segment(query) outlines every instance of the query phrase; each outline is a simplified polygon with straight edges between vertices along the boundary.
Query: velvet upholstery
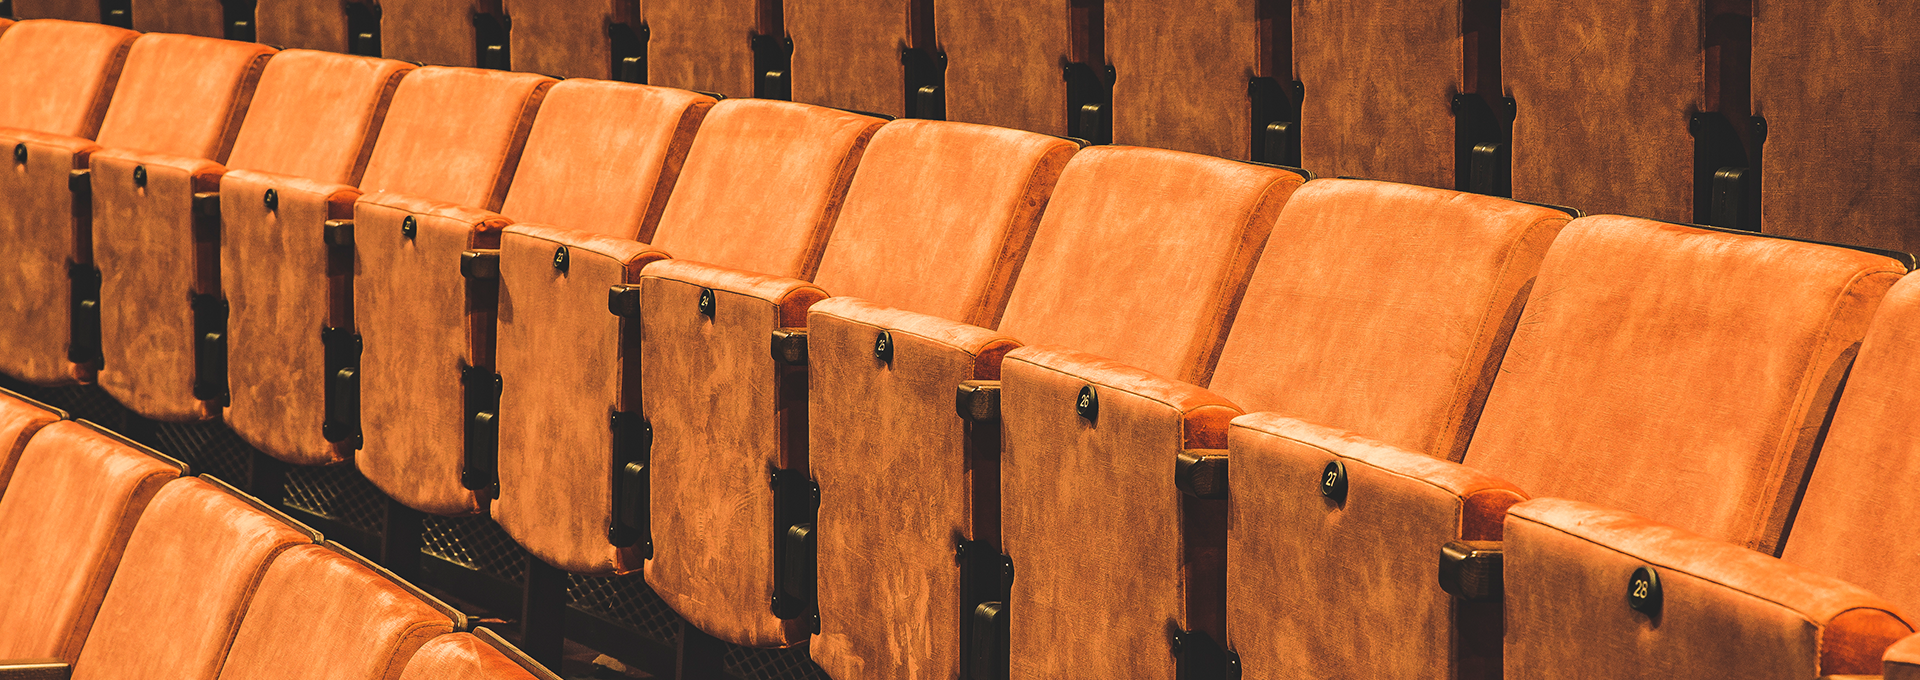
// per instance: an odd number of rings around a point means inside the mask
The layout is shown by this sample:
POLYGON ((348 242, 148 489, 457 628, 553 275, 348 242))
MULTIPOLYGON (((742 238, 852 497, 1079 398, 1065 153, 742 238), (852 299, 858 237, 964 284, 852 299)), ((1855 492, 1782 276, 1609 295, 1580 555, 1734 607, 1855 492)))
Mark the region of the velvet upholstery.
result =
POLYGON ((1764 552, 1775 551, 1841 377, 1850 363, 1876 306, 1905 269, 1884 256, 1854 250, 1605 216, 1584 218, 1569 225, 1548 254, 1519 328, 1513 336, 1465 461, 1510 480, 1538 496, 1555 496, 1606 505, 1764 552))
POLYGON ((1105 5, 1106 55, 1117 73, 1113 84, 1112 129, 1114 143, 1167 148, 1228 158, 1249 159, 1251 152, 1251 109, 1248 103, 1248 76, 1271 76, 1262 56, 1263 45, 1259 35, 1260 13, 1256 0, 1199 0, 1174 4, 1161 0, 1106 0, 1105 5))
POLYGON ((54 19, 93 22, 101 20, 101 13, 98 0, 15 0, 13 7, 14 17, 21 19, 54 19))
POLYGON ((474 635, 467 633, 454 633, 433 638, 422 646, 409 662, 399 680, 440 680, 456 678, 463 680, 546 680, 534 676, 474 635))
POLYGON ((136 33, 95 23, 42 20, 19 23, 0 36, 0 62, 9 66, 0 70, 0 128, 19 128, 57 135, 92 138, 98 130, 136 33))
POLYGON ((1885 680, 1913 680, 1920 677, 1920 635, 1905 637, 1887 649, 1884 658, 1883 674, 1885 680))
POLYGON ((1378 441, 1457 461, 1464 453, 1486 394, 1542 258, 1570 216, 1563 212, 1486 196, 1382 182, 1324 179, 1305 184, 1288 202, 1255 270, 1209 388, 1247 409, 1275 411, 1321 425, 1358 432, 1378 441))
POLYGON ((261 75, 249 110, 226 163, 229 168, 300 177, 327 183, 353 185, 359 182, 387 116, 388 108, 402 79, 415 68, 404 62, 305 50, 286 50, 275 55, 261 75))
POLYGON ((649 83, 653 85, 716 93, 735 98, 755 96, 755 59, 750 38, 755 32, 766 34, 765 26, 772 18, 759 16, 760 1, 752 0, 712 0, 707 2, 643 2, 639 7, 645 24, 649 27, 649 83))
POLYGON ((1455 120, 1451 105, 1453 95, 1464 90, 1463 63, 1464 1, 1452 0, 1434 2, 1305 0, 1294 7, 1292 45, 1297 74, 1307 94, 1301 99, 1301 165, 1323 176, 1350 176, 1444 188, 1455 188, 1455 120))
POLYGON ((68 262, 91 263, 90 202, 76 200, 68 188, 70 171, 86 168, 89 155, 100 147, 88 139, 0 128, 0 148, 27 147, 26 162, 8 161, 0 177, 0 242, 6 243, 14 261, 0 269, 0 317, 8 320, 4 331, 0 331, 0 373, 35 385, 60 385, 93 379, 93 366, 78 366, 69 361, 70 317, 71 305, 68 262))
POLYGON ((225 31, 222 0, 130 0, 129 5, 133 29, 142 32, 151 32, 183 34, 215 38, 223 38, 225 31))
POLYGON ((345 9, 347 3, 340 0, 257 0, 255 5, 256 37, 260 43, 280 46, 284 49, 301 49, 345 53, 349 48, 349 29, 345 9))
POLYGON ((1253 679, 1311 676, 1430 678, 1437 668, 1461 678, 1498 676, 1497 638, 1492 655, 1455 647, 1456 617, 1468 611, 1433 585, 1436 547, 1455 539, 1498 540, 1501 512, 1526 496, 1513 485, 1476 470, 1338 430, 1271 413, 1254 413, 1233 420, 1228 436, 1230 490, 1227 542, 1226 599, 1228 641, 1253 679), (1319 489, 1325 467, 1336 459, 1346 467, 1347 491, 1343 502, 1324 497, 1319 489), (1337 637, 1320 634, 1328 629, 1353 632, 1337 637))
POLYGON ((817 516, 820 629, 809 646, 813 658, 834 678, 862 677, 879 669, 893 669, 901 678, 946 678, 958 674, 964 615, 960 575, 949 551, 957 535, 997 544, 998 524, 974 526, 977 501, 972 492, 976 484, 997 484, 997 475, 966 456, 965 423, 953 415, 954 385, 968 379, 998 379, 1002 356, 1018 344, 1007 336, 975 326, 901 310, 847 295, 820 301, 809 310, 809 467, 822 492, 817 516), (892 343, 891 361, 882 362, 873 353, 877 335, 884 329, 892 343))
POLYGON ((931 47, 914 44, 913 0, 816 0, 783 5, 784 28, 793 43, 792 66, 792 100, 841 108, 880 113, 897 117, 907 115, 906 69, 901 50, 931 47))
POLYGON ((14 398, 7 393, 0 393, 0 497, 3 497, 22 453, 34 435, 47 425, 65 418, 65 414, 47 410, 33 403, 14 398))
POLYGON ((478 67, 476 32, 472 15, 486 7, 498 8, 501 3, 487 0, 381 0, 378 4, 380 9, 381 49, 384 57, 438 66, 478 67))
POLYGON ((941 49, 949 58, 945 73, 946 119, 1063 135, 1068 131, 1067 91, 1061 75, 1060 64, 1072 55, 1071 11, 1067 3, 1008 3, 991 0, 944 0, 934 3, 934 22, 941 49))
POLYGON ((1688 130, 1688 114, 1705 109, 1705 10, 1698 0, 1659 0, 1631 3, 1513 0, 1502 5, 1502 79, 1508 95, 1517 100, 1512 131, 1512 186, 1514 198, 1573 206, 1591 214, 1616 213, 1687 222, 1693 220, 1693 139, 1688 130))
POLYGON ((508 8, 512 19, 510 38, 513 67, 517 70, 567 78, 614 79, 621 75, 614 61, 613 42, 609 34, 614 25, 633 25, 638 17, 628 16, 636 4, 614 0, 590 0, 574 2, 535 2, 511 2, 508 8))
POLYGON ((642 390, 643 409, 654 430, 650 459, 653 556, 644 564, 647 582, 677 612, 711 636, 739 645, 782 648, 808 639, 809 621, 776 618, 768 606, 774 593, 773 548, 785 528, 773 526, 774 491, 766 480, 769 468, 806 470, 804 373, 781 367, 767 347, 772 330, 803 324, 807 308, 827 294, 802 280, 756 274, 680 260, 667 260, 648 265, 641 276, 642 373, 651 383, 667 387, 642 390), (712 315, 699 311, 703 291, 712 291, 712 315))
POLYGON ((722 265, 748 271, 810 280, 815 273, 823 247, 839 214, 847 188, 872 135, 882 125, 881 119, 824 108, 769 100, 734 99, 715 104, 688 152, 686 167, 668 201, 651 243, 676 257, 722 265))
POLYGON ((139 517, 158 491, 183 472, 173 463, 156 458, 73 421, 45 425, 27 444, 12 475, 15 482, 0 500, 0 580, 9 586, 0 603, 0 658, 58 658, 71 663, 79 654, 139 517))
POLYGON ((1292 172, 1167 150, 1123 147, 1095 147, 1077 153, 1060 178, 1001 321, 1000 330, 1029 343, 1057 344, 1117 360, 1147 371, 1198 385, 1206 385, 1253 268, 1282 207, 1303 180, 1292 172))
POLYGON ((78 680, 159 677, 210 679, 217 677, 245 613, 269 564, 290 547, 312 542, 313 536, 196 477, 167 484, 152 500, 133 531, 94 624, 74 664, 72 677, 78 680))
POLYGON ((105 148, 207 159, 224 164, 251 102, 258 79, 275 49, 264 45, 182 35, 148 33, 135 40, 96 139, 105 148))
POLYGON ((510 220, 484 210, 423 200, 396 193, 382 192, 364 195, 356 205, 354 320, 364 340, 360 368, 360 419, 365 445, 354 461, 366 478, 395 500, 415 509, 441 515, 468 515, 481 509, 481 499, 463 485, 466 404, 462 368, 491 368, 496 308, 493 281, 468 281, 459 270, 463 250, 498 247, 500 231, 510 220), (403 234, 403 220, 414 218, 418 230, 412 238, 403 234))
POLYGON ((1012 560, 1016 574, 1010 596, 1010 678, 1092 677, 1175 678, 1176 660, 1168 641, 1169 629, 1201 630, 1220 641, 1225 633, 1220 605, 1224 576, 1225 502, 1190 499, 1175 485, 1173 459, 1163 452, 1224 448, 1226 424, 1240 409, 1199 388, 1168 381, 1118 362, 1060 347, 1030 345, 1009 352, 1003 365, 1001 482, 1003 550, 1012 560), (1076 413, 1076 400, 1087 385, 1095 389, 1099 411, 1091 419, 1076 413), (1115 522, 1115 498, 1124 498, 1125 522, 1115 522))
POLYGON ((1920 237, 1899 224, 1920 208, 1920 192, 1904 159, 1920 156, 1920 136, 1889 122, 1915 115, 1915 99, 1920 98, 1919 51, 1906 37, 1920 26, 1920 5, 1849 1, 1816 3, 1767 3, 1752 20, 1752 112, 1768 121, 1762 155, 1762 222, 1767 232, 1908 251, 1920 250, 1920 237))
POLYGON ((367 192, 388 191, 446 203, 497 211, 510 183, 538 107, 555 80, 534 74, 471 69, 424 67, 406 76, 392 98, 386 121, 359 186, 367 192))
POLYGON ((369 680, 397 680, 417 650, 431 639, 454 630, 451 618, 382 574, 325 545, 299 545, 280 553, 266 570, 236 634, 219 677, 223 680, 359 678, 369 680))
POLYGON ((1881 651, 1913 631, 1890 603, 1850 584, 1720 541, 1656 523, 1640 516, 1569 500, 1539 499, 1514 506, 1506 517, 1505 565, 1507 631, 1506 676, 1537 677, 1573 667, 1606 677, 1680 677, 1805 678, 1836 674, 1867 674, 1881 668, 1881 651), (1657 618, 1628 608, 1622 596, 1631 575, 1643 565, 1657 570, 1663 595, 1657 618))

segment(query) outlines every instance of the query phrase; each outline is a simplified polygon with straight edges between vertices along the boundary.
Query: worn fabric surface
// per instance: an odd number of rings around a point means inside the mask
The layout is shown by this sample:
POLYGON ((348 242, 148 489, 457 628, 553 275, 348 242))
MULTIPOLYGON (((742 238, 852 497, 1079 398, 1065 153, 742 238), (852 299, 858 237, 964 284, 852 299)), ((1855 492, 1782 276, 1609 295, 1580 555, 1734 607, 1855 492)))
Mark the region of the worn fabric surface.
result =
POLYGON ((717 93, 733 98, 754 97, 755 61, 750 37, 761 27, 757 0, 713 0, 699 3, 665 2, 647 2, 640 5, 642 16, 650 31, 648 68, 650 84, 696 91, 717 93))
POLYGON ((1920 676, 1920 636, 1907 636, 1888 648, 1885 653, 1883 670, 1884 680, 1913 680, 1920 676))
POLYGON ((46 425, 27 445, 13 471, 14 484, 0 500, 0 579, 10 590, 0 603, 0 658, 59 658, 71 663, 78 657, 139 517, 161 487, 182 472, 171 463, 152 457, 72 421, 46 425))
POLYGON ((1882 650, 1913 631, 1889 603, 1854 586, 1734 545, 1670 527, 1634 514, 1568 500, 1541 499, 1514 506, 1506 519, 1505 568, 1507 631, 1506 673, 1510 677, 1535 677, 1575 668, 1612 677, 1680 677, 1805 678, 1836 674, 1868 674, 1879 670, 1882 650), (1634 571, 1644 566, 1656 569, 1662 593, 1659 615, 1652 618, 1627 606, 1625 595, 1634 571))
POLYGON ((87 167, 88 156, 100 147, 87 139, 0 128, 0 149, 25 145, 28 151, 25 164, 9 159, 0 162, 0 197, 0 239, 14 255, 12 264, 0 269, 0 312, 9 322, 0 332, 0 373, 37 385, 69 384, 92 378, 92 368, 75 366, 68 359, 71 324, 71 292, 68 267, 69 262, 91 262, 90 202, 76 202, 68 187, 70 171, 87 167))
POLYGON ((0 394, 0 496, 3 496, 22 453, 34 435, 46 426, 61 419, 62 415, 41 408, 33 404, 0 394))
POLYGON ((1105 9, 1106 55, 1116 74, 1113 86, 1113 139, 1115 143, 1165 148, 1235 159, 1251 158, 1252 121, 1248 95, 1249 76, 1267 76, 1261 57, 1260 20, 1254 0, 1198 0, 1175 3, 1162 0, 1107 0, 1105 9))
POLYGON ((285 49, 318 50, 344 54, 349 48, 349 31, 344 1, 339 0, 257 0, 255 8, 257 42, 280 46, 285 49))
POLYGON ((327 183, 355 185, 359 182, 399 82, 415 68, 404 62, 304 50, 288 50, 275 55, 262 73, 250 107, 226 163, 227 167, 306 178, 327 183))
POLYGON ((21 19, 57 19, 81 22, 97 22, 102 18, 98 0, 17 0, 13 7, 14 17, 21 19))
POLYGON ((483 678, 489 680, 536 680, 533 676, 480 639, 469 633, 456 633, 436 637, 419 648, 401 676, 401 680, 441 680, 449 678, 483 678))
POLYGON ((513 69, 565 78, 591 78, 607 80, 619 77, 618 65, 613 63, 613 47, 608 32, 612 24, 629 24, 638 20, 623 9, 635 5, 612 0, 592 0, 581 2, 513 2, 507 8, 511 15, 510 45, 513 69))
POLYGON ((222 38, 225 32, 223 7, 220 0, 129 0, 133 28, 139 31, 184 34, 214 38, 222 38))
POLYGON ((1010 351, 1003 366, 1001 486, 1003 549, 1016 570, 1010 594, 1010 678, 1104 677, 1175 679, 1176 660, 1168 641, 1171 628, 1204 631, 1216 640, 1224 639, 1223 597, 1226 529, 1224 501, 1203 501, 1186 496, 1175 484, 1175 455, 1185 449, 1223 449, 1227 422, 1241 411, 1213 394, 1099 357, 1063 348, 1028 346, 1010 351), (1091 419, 1076 413, 1076 400, 1086 386, 1092 386, 1099 410, 1091 419))
POLYGON ((478 43, 472 15, 484 3, 479 0, 382 0, 379 4, 382 55, 389 58, 431 65, 462 67, 478 66, 478 43))
POLYGON ((963 380, 999 378, 1000 358, 1017 344, 1011 338, 979 327, 906 311, 851 297, 833 297, 816 304, 809 311, 809 466, 822 491, 816 524, 821 632, 811 639, 811 657, 834 677, 862 677, 879 671, 924 680, 954 677, 960 670, 960 644, 968 611, 962 599, 960 568, 951 555, 955 537, 998 543, 997 461, 972 460, 965 448, 966 424, 954 415, 954 385, 963 380), (885 363, 875 356, 875 343, 881 331, 889 333, 893 354, 885 363), (996 519, 987 526, 975 526, 974 518, 984 511, 996 519), (992 496, 976 500, 974 490, 991 484, 992 496))
MULTIPOLYGON (((0 35, 0 62, 10 65, 0 72, 0 128, 20 128, 48 134, 92 138, 97 133, 132 43, 138 33, 95 23, 42 20, 19 22, 0 35)), ((15 12, 23 17, 29 16, 23 3, 15 3, 15 12)))
POLYGON ((1027 343, 1058 344, 1106 357, 1176 380, 1206 386, 1255 264, 1282 207, 1302 182, 1301 176, 1282 170, 1160 149, 1100 146, 1081 151, 1069 163, 1055 188, 1000 324, 1000 330, 1027 343))
POLYGON ((768 481, 769 470, 776 467, 807 474, 805 374, 779 366, 768 347, 773 330, 802 325, 808 307, 827 295, 804 281, 667 259, 647 265, 641 276, 641 371, 652 388, 642 390, 643 409, 654 431, 650 459, 653 556, 645 562, 645 579, 673 609, 703 631, 735 645, 782 648, 806 640, 811 627, 806 618, 777 619, 769 605, 774 592, 773 547, 786 531, 774 525, 774 493, 768 481), (700 312, 699 299, 709 289, 714 302, 711 317, 700 312))
POLYGON ((1325 179, 1306 184, 1289 200, 1256 267, 1210 387, 1250 411, 1274 411, 1317 424, 1356 432, 1381 442, 1456 461, 1463 454, 1530 285, 1549 246, 1570 217, 1566 213, 1492 197, 1383 182, 1325 179))
POLYGON ((498 247, 500 229, 510 222, 499 215, 468 207, 438 203, 384 191, 363 196, 355 206, 357 270, 353 286, 355 323, 363 340, 360 368, 360 420, 365 446, 354 459, 359 471, 389 496, 417 510, 442 515, 464 515, 482 510, 481 497, 462 485, 466 442, 466 405, 462 368, 479 366, 484 380, 491 380, 496 313, 494 280, 466 280, 459 271, 462 251, 498 247), (408 216, 416 220, 417 230, 411 239, 403 235, 402 224, 408 216))
POLYGON ((264 45, 184 35, 148 33, 134 41, 110 105, 101 124, 97 141, 104 147, 225 162, 246 114, 259 77, 275 50, 264 45))
POLYGON ((612 479, 617 453, 609 420, 611 411, 640 412, 637 394, 641 365, 637 344, 622 344, 623 325, 629 337, 638 337, 638 323, 608 313, 609 286, 637 282, 643 266, 662 257, 643 243, 588 232, 522 223, 508 227, 501 240, 501 282, 497 371, 502 375, 499 458, 500 497, 491 506, 490 515, 535 557, 571 572, 605 574, 637 570, 643 557, 636 549, 611 546, 608 536, 613 514, 612 479), (553 267, 557 248, 569 252, 566 271, 553 267))
POLYGON ((238 629, 220 675, 223 680, 363 678, 369 680, 396 680, 415 652, 431 638, 452 632, 454 623, 447 616, 386 577, 325 545, 300 545, 282 552, 268 567, 238 629))
POLYGON ((1065 136, 1068 130, 1067 93, 1060 66, 1071 54, 1072 28, 1068 3, 1007 3, 988 0, 945 0, 935 3, 935 31, 943 51, 949 57, 945 78, 947 120, 991 125, 1065 136))
POLYGON ((395 92, 386 119, 360 185, 368 193, 388 191, 445 203, 497 210, 513 177, 536 112, 553 80, 536 74, 470 69, 422 67, 407 76, 395 92))
POLYGON ((163 677, 209 680, 216 678, 265 570, 275 557, 293 546, 312 542, 311 535, 288 525, 210 483, 194 477, 165 485, 140 517, 91 630, 73 668, 73 677, 80 680, 163 677))
POLYGON ((826 245, 814 281, 832 294, 859 297, 894 307, 989 328, 996 326, 1056 181, 1077 147, 1064 139, 1005 129, 939 121, 901 120, 885 125, 875 134, 848 189, 843 210, 826 245))
POLYGON ((793 41, 792 68, 793 100, 839 108, 879 113, 897 117, 906 115, 905 68, 901 52, 903 47, 923 47, 913 44, 911 0, 814 0, 783 5, 784 30, 793 41))
MULTIPOLYGON (((1479 471, 1349 433, 1268 412, 1235 418, 1228 436, 1231 498, 1228 523, 1227 618, 1229 641, 1247 668, 1273 678, 1327 674, 1331 668, 1338 677, 1430 678, 1437 669, 1461 678, 1498 677, 1498 659, 1473 654, 1455 642, 1486 631, 1461 628, 1462 606, 1439 588, 1434 575, 1438 547, 1453 539, 1498 540, 1502 511, 1525 496, 1512 485, 1479 471), (1345 466, 1347 490, 1343 503, 1323 495, 1320 488, 1325 467, 1336 459, 1345 466), (1352 633, 1333 637, 1319 632, 1338 629, 1352 633)), ((1496 627, 1490 644, 1497 652, 1499 640, 1496 627)))
POLYGON ((1705 108, 1704 8, 1698 0, 1656 0, 1632 3, 1511 0, 1502 4, 1502 78, 1508 94, 1516 100, 1511 173, 1514 198, 1575 207, 1590 214, 1613 213, 1676 221, 1693 221, 1693 139, 1688 130, 1689 114, 1705 108))
POLYGON ((1462 0, 1353 2, 1344 0, 1305 0, 1294 7, 1292 47, 1297 75, 1307 94, 1302 100, 1301 165, 1324 177, 1349 176, 1443 188, 1455 188, 1455 130, 1451 96, 1462 91, 1462 0))
POLYGON ((1920 52, 1909 38, 1920 25, 1920 5, 1847 0, 1817 3, 1762 3, 1753 19, 1752 113, 1766 118, 1761 205, 1763 229, 1782 234, 1907 251, 1920 250, 1920 237, 1903 224, 1920 207, 1920 187, 1915 187, 1912 159, 1920 156, 1920 136, 1896 121, 1920 119, 1920 52))
POLYGON ((1661 522, 1771 554, 1778 544, 1836 390, 1880 299, 1905 269, 1887 257, 1854 250, 1603 215, 1574 221, 1548 253, 1464 461, 1508 479, 1533 494, 1587 501, 1641 514, 1661 522))
POLYGON ((236 169, 222 179, 222 218, 224 223, 221 262, 224 291, 229 304, 228 335, 229 406, 225 410, 225 423, 249 444, 281 460, 303 465, 324 465, 346 460, 351 446, 325 441, 321 429, 325 416, 325 357, 321 328, 348 324, 350 259, 333 260, 322 237, 326 220, 351 218, 360 192, 349 186, 236 169), (268 209, 263 198, 269 189, 276 193, 276 208, 268 209))
POLYGON ((841 211, 845 192, 871 136, 883 124, 880 119, 831 109, 779 101, 736 99, 715 104, 694 140, 682 173, 650 242, 675 257, 772 275, 812 279, 823 248, 841 211))

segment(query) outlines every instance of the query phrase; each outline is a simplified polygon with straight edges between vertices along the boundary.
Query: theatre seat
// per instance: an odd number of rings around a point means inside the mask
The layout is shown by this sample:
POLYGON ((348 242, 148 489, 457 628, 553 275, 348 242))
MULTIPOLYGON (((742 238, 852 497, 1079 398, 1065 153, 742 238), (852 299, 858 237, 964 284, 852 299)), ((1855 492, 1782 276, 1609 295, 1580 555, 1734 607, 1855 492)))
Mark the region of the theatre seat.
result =
POLYGON ((298 545, 281 552, 267 568, 238 628, 219 675, 222 680, 284 679, 289 680, 397 680, 422 644, 468 625, 466 616, 413 586, 396 579, 331 541, 325 545, 298 545))
MULTIPOLYGON (((1500 644, 1499 605, 1464 606, 1442 590, 1435 568, 1438 549, 1451 541, 1499 541, 1506 508, 1533 495, 1575 499, 1625 510, 1762 552, 1775 551, 1841 378, 1880 300, 1911 262, 1859 250, 1613 216, 1577 219, 1562 231, 1543 262, 1461 465, 1273 412, 1238 417, 1228 434, 1232 494, 1228 556, 1229 631, 1249 675, 1276 678, 1333 660, 1357 677, 1428 677, 1436 667, 1475 677, 1496 673, 1500 644), (1309 635, 1329 628, 1371 632, 1334 641, 1309 635)), ((1529 624, 1508 601, 1509 637, 1529 624)), ((1629 637, 1597 637, 1611 652, 1619 654, 1629 637)), ((1482 595, 1455 579, 1448 587, 1483 600, 1482 595)), ((1622 574, 1614 598, 1628 590, 1622 574)))
MULTIPOLYGON (((160 488, 187 472, 184 464, 127 442, 83 422, 46 422, 44 416, 28 422, 46 423, 20 450, 7 493, 0 497, 0 580, 9 586, 0 597, 0 659, 55 658, 71 664, 79 654, 137 521, 160 488)), ((25 403, 6 399, 11 431, 25 403)))
POLYGON ((895 117, 941 118, 943 56, 932 42, 933 16, 924 14, 932 4, 913 0, 846 0, 829 3, 795 3, 783 6, 784 27, 793 44, 792 62, 793 72, 793 101, 882 114, 895 117))
POLYGON ((428 65, 495 68, 504 70, 510 66, 507 52, 507 36, 502 19, 504 15, 502 0, 383 0, 378 3, 379 11, 381 56, 428 65))
POLYGON ((34 435, 47 425, 70 417, 65 412, 5 390, 0 390, 0 497, 2 497, 24 449, 34 435))
POLYGON ((104 22, 99 0, 12 0, 13 17, 24 20, 41 19, 55 19, 82 22, 104 22))
POLYGON ((293 546, 318 542, 321 536, 219 482, 200 477, 178 480, 163 487, 140 517, 71 673, 76 680, 164 677, 212 680, 217 676, 269 564, 293 546))
POLYGON ((95 23, 44 20, 18 22, 0 37, 0 60, 10 66, 0 72, 0 130, 17 129, 70 137, 92 138, 97 134, 136 33, 95 23))
POLYGON ((458 633, 438 636, 421 647, 408 664, 399 680, 440 680, 450 678, 466 680, 559 680, 559 676, 538 665, 486 628, 481 628, 472 633, 458 633))
MULTIPOLYGON (((758 92, 765 70, 757 51, 781 65, 786 64, 787 44, 780 32, 778 13, 762 11, 766 3, 755 0, 663 0, 641 4, 640 11, 649 30, 648 84, 715 93, 730 97, 764 97, 784 99, 783 92, 758 92), (766 43, 764 50, 755 48, 757 43, 766 43)), ((776 69, 785 77, 785 66, 776 69)))
POLYGON ((1299 94, 1293 90, 1293 76, 1285 71, 1290 42, 1284 20, 1268 16, 1260 0, 1203 0, 1181 4, 1156 0, 1105 0, 1105 51, 1112 68, 1112 142, 1159 147, 1237 159, 1248 159, 1298 166, 1298 145, 1292 134, 1268 133, 1269 123, 1297 120, 1299 94))
POLYGON ((514 69, 566 78, 582 77, 645 83, 647 75, 647 28, 634 13, 635 3, 612 0, 594 0, 587 2, 533 2, 512 4, 511 49, 514 69))
POLYGON ((376 14, 372 10, 376 5, 364 0, 257 0, 255 4, 256 36, 259 42, 289 49, 306 49, 377 56, 379 28, 376 14), (357 25, 349 19, 350 7, 363 12, 366 20, 357 25), (366 32, 370 40, 357 39, 356 32, 366 32), (374 47, 374 52, 364 51, 364 47, 374 47))
POLYGON ((154 32, 192 35, 213 38, 226 38, 224 0, 128 0, 133 29, 145 33, 154 32))
MULTIPOLYGON (((234 255, 261 241, 287 238, 243 220, 224 226, 221 199, 258 204, 265 199, 258 182, 285 175, 335 184, 357 178, 394 85, 410 68, 400 63, 309 51, 292 51, 276 55, 265 67, 226 158, 108 148, 93 155, 95 263, 103 271, 101 340, 104 362, 98 379, 109 394, 136 412, 159 421, 187 421, 216 417, 228 400, 226 319, 229 304, 221 254, 226 238, 239 239, 234 255)), ((265 263, 234 263, 239 287, 261 286, 255 275, 265 263)), ((269 386, 248 381, 242 387, 255 397, 269 386)), ((282 353, 286 346, 254 346, 250 351, 282 353)), ((285 264, 284 258, 256 251, 247 254, 285 264)), ((277 281, 301 281, 299 276, 284 276, 277 281)), ((240 207, 235 216, 257 212, 240 207)))
POLYGON ((944 119, 1034 131, 1054 135, 1071 135, 1098 142, 1106 138, 1078 128, 1079 104, 1105 105, 1105 87, 1099 83, 1105 64, 1094 37, 1103 27, 1097 10, 1101 2, 1043 3, 1008 3, 989 0, 945 0, 934 4, 934 24, 940 47, 946 56, 944 119), (1082 102, 1069 93, 1075 85, 1096 91, 1102 96, 1082 102), (1077 64, 1073 71, 1063 75, 1063 64, 1077 64))

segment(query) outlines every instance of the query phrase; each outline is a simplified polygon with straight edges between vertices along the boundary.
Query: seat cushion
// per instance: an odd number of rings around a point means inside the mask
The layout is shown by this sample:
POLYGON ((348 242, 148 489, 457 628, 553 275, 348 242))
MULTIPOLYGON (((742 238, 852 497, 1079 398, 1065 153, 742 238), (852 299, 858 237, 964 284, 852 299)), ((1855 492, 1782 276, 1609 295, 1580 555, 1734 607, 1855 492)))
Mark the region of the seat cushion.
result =
POLYGON ((549 680, 550 674, 537 676, 475 635, 467 633, 455 633, 434 638, 419 649, 401 676, 401 680, 440 680, 452 678, 467 680, 549 680))
POLYGON ((220 678, 234 680, 277 678, 288 680, 328 680, 334 678, 393 680, 399 677, 414 653, 431 638, 452 632, 454 625, 448 615, 371 568, 325 545, 300 545, 282 552, 269 566, 228 653, 220 678))

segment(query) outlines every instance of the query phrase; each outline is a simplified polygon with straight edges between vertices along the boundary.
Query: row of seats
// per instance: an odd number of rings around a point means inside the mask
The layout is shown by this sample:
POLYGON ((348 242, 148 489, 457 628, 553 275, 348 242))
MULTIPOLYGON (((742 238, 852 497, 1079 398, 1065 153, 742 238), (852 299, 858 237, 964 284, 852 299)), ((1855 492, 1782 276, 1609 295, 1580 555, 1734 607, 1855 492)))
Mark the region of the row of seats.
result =
POLYGON ((212 477, 192 475, 185 464, 46 406, 8 392, 0 397, 0 490, 0 577, 9 587, 0 605, 0 676, 43 678, 318 678, 382 680, 558 680, 553 674, 468 617, 310 529, 212 477))
MULTIPOLYGON (((1716 663, 1867 673, 1909 628, 1891 605, 1760 557, 1815 533, 1847 533, 1860 507, 1814 510, 1823 474, 1846 464, 1845 434, 1873 456, 1905 443, 1884 415, 1844 429, 1855 402, 1898 406, 1841 382, 1903 384, 1902 366, 1871 359, 1904 330, 1906 255, 1559 209, 1449 190, 1345 179, 1162 149, 1108 146, 958 122, 883 119, 828 108, 599 81, 445 68, 57 22, 23 22, 0 35, 0 47, 34 108, 0 124, 17 153, 0 212, 2 238, 45 245, 10 275, 15 315, 99 313, 97 356, 83 322, 8 330, 4 372, 40 383, 93 379, 141 415, 164 420, 223 417, 255 447, 295 465, 351 462, 390 497, 422 513, 488 514, 543 565, 586 575, 636 572, 694 626, 731 643, 769 648, 802 644, 833 677, 1254 676, 1490 674, 1532 677, 1603 660, 1623 675, 1718 672, 1716 663), (1587 519, 1604 516, 1635 551, 1692 542, 1628 571, 1590 558, 1609 535, 1587 519), (1493 541, 1512 529, 1511 600, 1495 606, 1493 541), (82 291, 64 308, 56 272, 67 261, 82 291), (1657 520, 1700 537, 1627 530, 1657 520)), ((1887 559, 1860 558, 1862 572, 1885 573, 1887 559)))
POLYGON ((17 17, 104 20, 143 30, 198 34, 444 65, 504 68, 562 76, 627 80, 742 97, 774 98, 907 117, 944 119, 1301 166, 1322 173, 1459 189, 1620 213, 1904 249, 1920 248, 1898 221, 1917 207, 1902 159, 1920 147, 1920 136, 1885 122, 1913 115, 1905 66, 1919 56, 1903 39, 1920 14, 1869 0, 1757 7, 1751 0, 1664 0, 1642 3, 1453 0, 1410 8, 1389 2, 1226 0, 1173 4, 1150 0, 1077 0, 1054 4, 974 0, 868 0, 861 2, 678 0, 508 3, 443 0, 13 0, 17 17))

